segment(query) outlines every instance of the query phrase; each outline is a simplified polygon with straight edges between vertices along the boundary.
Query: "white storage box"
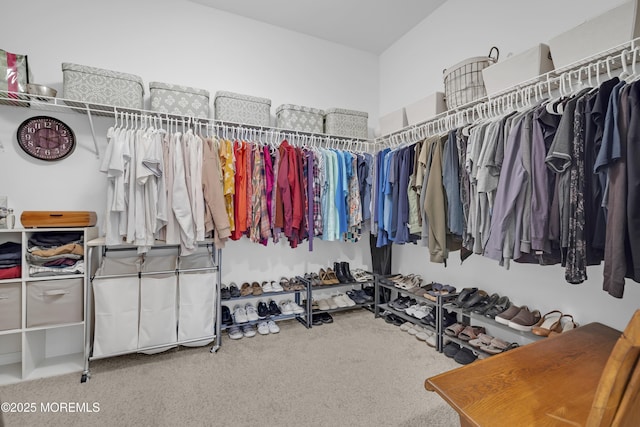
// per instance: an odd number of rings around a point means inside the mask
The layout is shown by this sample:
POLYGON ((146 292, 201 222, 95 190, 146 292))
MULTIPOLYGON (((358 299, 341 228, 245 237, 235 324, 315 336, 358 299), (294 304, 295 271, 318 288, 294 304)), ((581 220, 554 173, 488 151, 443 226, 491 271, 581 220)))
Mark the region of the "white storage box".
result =
POLYGON ((397 110, 385 115, 380 117, 379 121, 380 129, 380 135, 386 135, 394 132, 403 128, 407 125, 407 118, 405 108, 401 108, 400 110, 397 110))
POLYGON ((549 40, 550 49, 556 69, 559 69, 598 53, 640 37, 638 0, 632 0, 593 18, 549 40))
POLYGON ((443 92, 436 92, 420 100, 405 107, 407 119, 407 125, 414 125, 425 121, 447 110, 443 92))
POLYGON ((80 102, 65 101, 67 104, 85 108, 85 103, 94 109, 112 111, 112 106, 128 109, 142 109, 144 90, 142 78, 135 75, 76 64, 62 63, 63 77, 63 97, 68 100, 75 100, 80 102))
POLYGON ((324 132, 324 110, 302 106, 287 104, 277 106, 276 113, 276 126, 279 128, 288 129, 307 132, 320 133, 324 132))
POLYGON ((215 116, 215 120, 226 121, 234 123, 262 126, 270 126, 270 114, 271 100, 266 98, 262 98, 230 92, 222 91, 218 91, 215 95, 214 106, 215 116))
POLYGON ((150 93, 151 109, 153 111, 183 116, 187 116, 201 118, 209 118, 209 101, 210 95, 207 90, 177 85, 158 82, 149 82, 150 93))
POLYGON ((4 330, 21 329, 21 283, 16 283, 0 284, 0 330, 4 330))
POLYGON ((364 139, 368 138, 368 113, 359 111, 336 108, 326 110, 325 118, 325 133, 332 135, 364 139))
POLYGON ((82 277, 77 279, 67 279, 30 282, 27 285, 26 318, 26 327, 83 322, 84 302, 83 281, 82 277))
POLYGON ((489 96, 500 92, 519 84, 533 79, 554 69, 554 64, 550 52, 549 46, 541 43, 536 46, 518 54, 512 56, 503 61, 490 66, 482 70, 486 91, 489 96))

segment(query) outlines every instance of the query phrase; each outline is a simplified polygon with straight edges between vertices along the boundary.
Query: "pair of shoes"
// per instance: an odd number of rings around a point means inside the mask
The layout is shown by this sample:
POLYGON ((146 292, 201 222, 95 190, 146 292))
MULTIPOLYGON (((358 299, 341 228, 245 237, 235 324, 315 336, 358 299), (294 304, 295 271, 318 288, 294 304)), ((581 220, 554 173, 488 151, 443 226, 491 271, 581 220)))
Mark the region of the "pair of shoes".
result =
POLYGON ((230 309, 226 305, 222 305, 221 312, 221 321, 222 325, 228 326, 233 325, 233 320, 230 309))
MULTIPOLYGON (((492 338, 488 344, 481 345, 479 348, 483 351, 490 354, 497 354, 511 349, 520 346, 516 343, 509 343, 499 338, 492 338)), ((486 340, 486 338, 483 339, 486 340)))
POLYGON ((474 306, 471 311, 474 313, 481 315, 485 315, 487 311, 495 305, 500 299, 500 294, 494 293, 490 296, 489 296, 474 306))
POLYGON ((359 268, 357 268, 353 270, 353 278, 354 278, 356 282, 370 282, 374 280, 372 273, 371 273, 359 268))
POLYGON ((325 272, 325 270, 321 268, 318 273, 320 280, 321 281, 323 285, 328 285, 339 284, 340 282, 337 277, 334 271, 330 268, 328 268, 325 272))
POLYGON ((454 294, 456 293, 456 288, 450 285, 443 285, 439 283, 432 283, 432 289, 428 291, 424 294, 424 297, 432 301, 437 301, 437 296, 442 296, 454 294))
POLYGON ((306 311, 305 310, 293 301, 289 300, 285 300, 280 302, 280 306, 279 307, 283 315, 302 314, 306 311))
POLYGON ((579 326, 574 320, 572 315, 568 314, 563 314, 560 320, 560 325, 559 330, 554 330, 550 332, 549 336, 554 336, 568 331, 576 328, 579 326))
POLYGON ((352 307, 356 305, 356 302, 351 299, 348 295, 343 294, 339 294, 332 297, 332 298, 336 304, 339 308, 352 307))
POLYGON ((493 306, 487 308, 484 314, 487 317, 494 319, 499 315, 503 313, 510 308, 511 304, 510 299, 506 296, 501 296, 496 302, 493 306))
POLYGON ((257 305, 257 310, 258 318, 260 319, 264 319, 266 318, 270 315, 269 308, 265 302, 263 301, 259 301, 257 305))
POLYGON ((229 287, 225 284, 221 284, 220 289, 220 296, 222 300, 227 300, 231 298, 231 295, 229 287))
POLYGON ((228 330, 228 334, 229 338, 235 340, 243 338, 244 335, 240 327, 236 325, 232 325, 228 330))
POLYGON ((447 357, 452 358, 458 363, 464 365, 469 364, 476 360, 478 356, 474 351, 466 347, 463 347, 452 341, 444 345, 443 352, 447 357))
POLYGON ((314 286, 314 287, 323 285, 322 281, 317 273, 308 273, 304 274, 303 279, 309 283, 309 285, 314 286))
POLYGON ((539 321, 531 328, 531 332, 536 335, 541 336, 548 336, 553 331, 559 332, 561 327, 561 323, 560 321, 563 315, 562 311, 556 310, 552 310, 541 317, 539 321))
POLYGON ((464 305, 471 295, 475 294, 478 290, 478 288, 474 287, 470 287, 472 288, 463 288, 461 292, 459 293, 457 298, 452 302, 455 306, 462 308, 463 304, 464 305))
POLYGON ((240 290, 240 296, 245 297, 243 296, 248 296, 253 294, 253 290, 252 285, 251 285, 247 282, 245 282, 241 285, 240 290))
POLYGON ((334 270, 337 277, 340 283, 351 283, 356 281, 352 275, 350 271, 349 262, 334 262, 334 270))
POLYGON ((515 310, 509 309, 496 317, 496 322, 500 318, 499 323, 506 324, 511 328, 521 331, 527 332, 531 331, 532 327, 540 321, 541 315, 538 310, 531 311, 527 306, 523 306, 511 317, 507 318, 507 316, 511 316, 515 310))
POLYGON ((469 341, 477 338, 479 334, 486 332, 485 328, 481 326, 474 326, 468 325, 458 334, 458 338, 464 341, 469 341))
POLYGON ((269 293, 282 292, 284 289, 277 282, 273 281, 269 282, 267 281, 263 281, 261 285, 263 293, 269 293))
POLYGON ((320 324, 326 324, 333 323, 333 317, 328 313, 324 312, 320 312, 318 313, 314 313, 312 316, 314 322, 316 319, 320 321, 320 324))
MULTIPOLYGON (((251 303, 247 303, 244 308, 246 315, 247 321, 252 322, 256 321, 260 319, 260 317, 257 310, 255 306, 254 307, 251 303)), ((238 322, 241 323, 243 322, 238 322)))
POLYGON ((241 326, 242 332, 244 337, 249 338, 254 337, 256 334, 256 329, 254 325, 252 324, 249 324, 241 326))
POLYGON ((387 323, 393 324, 397 326, 401 326, 404 322, 404 319, 400 318, 400 317, 393 314, 394 313, 389 313, 384 316, 387 323))
POLYGON ((449 336, 456 337, 468 326, 461 323, 454 323, 454 324, 447 326, 444 330, 445 334, 449 336))
POLYGON ((233 315, 234 323, 237 324, 247 323, 249 321, 247 315, 246 309, 243 307, 239 305, 235 305, 233 309, 233 315))
POLYGON ((230 297, 232 298, 236 298, 241 296, 241 294, 240 290, 237 286, 235 282, 231 282, 229 286, 230 297))
POLYGON ((361 290, 350 290, 346 292, 346 295, 357 304, 363 304, 367 302, 367 298, 368 296, 361 290))
POLYGON ((270 300, 268 304, 269 315, 272 316, 277 316, 282 314, 282 313, 276 302, 274 300, 270 300))
POLYGON ((274 333, 278 333, 280 332, 280 328, 278 326, 273 320, 268 320, 270 321, 264 321, 259 323, 258 326, 258 333, 262 335, 267 335, 271 333, 274 334, 274 333))

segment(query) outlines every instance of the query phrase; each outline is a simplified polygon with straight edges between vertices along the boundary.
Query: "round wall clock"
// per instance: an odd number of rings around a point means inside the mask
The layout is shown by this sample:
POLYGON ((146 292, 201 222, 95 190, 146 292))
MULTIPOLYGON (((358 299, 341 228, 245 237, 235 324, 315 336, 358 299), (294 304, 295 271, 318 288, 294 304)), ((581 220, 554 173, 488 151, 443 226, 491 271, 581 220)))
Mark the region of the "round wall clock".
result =
POLYGON ((63 159, 68 156, 73 152, 76 143, 75 136, 71 128, 61 121, 55 118, 46 116, 36 116, 26 120, 18 127, 17 136, 18 143, 23 150, 32 157, 42 160, 51 161, 63 159))

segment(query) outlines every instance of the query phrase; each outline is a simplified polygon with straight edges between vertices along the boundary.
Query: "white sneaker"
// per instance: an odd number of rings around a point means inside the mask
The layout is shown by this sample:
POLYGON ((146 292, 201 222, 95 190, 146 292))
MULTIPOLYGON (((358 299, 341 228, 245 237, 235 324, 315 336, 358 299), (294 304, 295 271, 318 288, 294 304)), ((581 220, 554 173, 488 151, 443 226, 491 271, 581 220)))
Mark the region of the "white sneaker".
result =
POLYGON ((338 308, 343 308, 348 306, 347 302, 343 300, 341 294, 332 297, 332 299, 338 308))
POLYGON ((242 307, 240 305, 236 305, 234 308, 233 312, 234 322, 238 324, 242 323, 246 323, 249 321, 247 315, 246 310, 242 307))
POLYGON ((257 329, 259 334, 264 335, 268 335, 270 332, 268 323, 265 321, 258 323, 258 327, 257 329))
POLYGON ((250 324, 242 326, 242 330, 244 337, 251 338, 249 337, 254 337, 256 334, 256 330, 254 326, 250 324))
POLYGON ((431 311, 431 308, 425 305, 421 305, 414 311, 413 316, 418 319, 422 319, 428 315, 431 311))
POLYGON ((293 306, 292 306, 290 301, 288 300, 284 301, 283 300, 280 304, 280 308, 283 315, 290 315, 294 313, 293 310, 293 306))
POLYGON ((270 333, 278 333, 280 332, 280 328, 279 327, 274 321, 271 320, 267 322, 267 323, 269 330, 270 333))
POLYGON ((329 309, 334 309, 338 308, 338 306, 336 302, 335 302, 333 297, 329 297, 325 299, 327 300, 326 301, 329 306, 329 309))
POLYGON ((263 281, 262 284, 262 289, 264 293, 266 293, 275 292, 271 283, 266 281, 263 281))
POLYGON ((284 290, 282 286, 277 282, 276 281, 272 281, 271 283, 270 281, 270 285, 273 290, 273 292, 283 292, 284 290))
POLYGON ((356 302, 350 298, 347 294, 341 294, 341 297, 343 301, 348 305, 346 306, 352 307, 356 305, 356 302))
POLYGON ((296 303, 292 301, 290 303, 292 310, 294 314, 302 314, 306 311, 303 308, 296 303))
POLYGON ((259 317, 256 309, 252 304, 248 303, 245 306, 246 316, 248 321, 255 321, 259 320, 259 317))

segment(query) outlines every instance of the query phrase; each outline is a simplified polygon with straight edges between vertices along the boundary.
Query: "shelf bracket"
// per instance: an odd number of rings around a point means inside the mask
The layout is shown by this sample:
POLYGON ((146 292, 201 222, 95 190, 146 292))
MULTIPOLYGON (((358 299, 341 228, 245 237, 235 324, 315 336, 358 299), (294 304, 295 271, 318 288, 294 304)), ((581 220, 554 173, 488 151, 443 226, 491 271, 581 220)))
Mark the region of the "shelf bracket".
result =
POLYGON ((96 158, 100 160, 100 155, 96 136, 92 117, 91 112, 91 108, 90 110, 89 104, 85 104, 85 106, 89 122, 95 149, 96 158))

